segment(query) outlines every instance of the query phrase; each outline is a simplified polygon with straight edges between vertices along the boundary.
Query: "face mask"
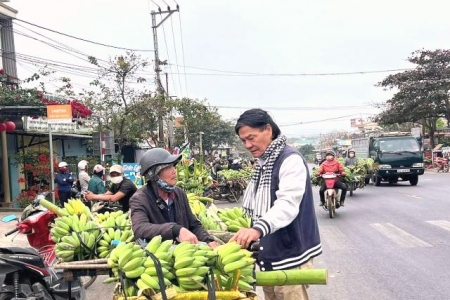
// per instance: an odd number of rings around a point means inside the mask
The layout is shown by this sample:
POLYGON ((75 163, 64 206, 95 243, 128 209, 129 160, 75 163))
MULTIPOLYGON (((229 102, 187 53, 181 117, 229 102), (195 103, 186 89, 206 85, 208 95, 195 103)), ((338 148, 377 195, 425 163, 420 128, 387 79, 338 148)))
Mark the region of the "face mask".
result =
POLYGON ((64 167, 63 168, 59 168, 59 172, 62 173, 66 173, 68 170, 68 168, 64 167))
POLYGON ((117 184, 121 183, 123 181, 123 177, 122 176, 118 176, 116 177, 112 177, 111 180, 112 183, 117 184))
POLYGON ((330 161, 334 159, 334 157, 332 156, 328 156, 327 155, 326 160, 330 161))
POLYGON ((158 187, 162 190, 167 193, 172 193, 176 187, 168 185, 166 182, 161 179, 158 179, 156 183, 157 183, 158 187))
POLYGON ((355 156, 354 153, 350 153, 349 156, 350 157, 354 157, 355 156))

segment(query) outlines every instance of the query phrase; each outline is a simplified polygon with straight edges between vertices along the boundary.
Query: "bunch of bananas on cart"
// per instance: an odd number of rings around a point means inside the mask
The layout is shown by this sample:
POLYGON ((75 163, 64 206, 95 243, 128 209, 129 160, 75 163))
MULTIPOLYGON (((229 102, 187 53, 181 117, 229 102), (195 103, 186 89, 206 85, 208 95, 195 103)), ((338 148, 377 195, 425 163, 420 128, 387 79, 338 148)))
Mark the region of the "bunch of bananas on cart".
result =
POLYGON ((83 260, 92 258, 94 255, 94 249, 100 234, 100 230, 94 222, 90 220, 90 214, 84 212, 80 214, 76 213, 75 214, 56 218, 50 231, 52 240, 56 243, 55 248, 56 257, 62 261, 67 262, 75 260, 83 260))
POLYGON ((254 273, 254 267, 256 259, 252 258, 252 253, 246 249, 242 249, 240 245, 235 242, 229 242, 214 249, 218 256, 215 266, 216 270, 215 273, 219 275, 220 279, 218 282, 221 290, 234 290, 237 288, 242 291, 249 291, 253 289, 251 285, 255 282, 254 273))
POLYGON ((98 246, 97 251, 98 257, 103 258, 108 258, 112 250, 114 249, 111 243, 114 240, 120 242, 130 242, 134 241, 134 237, 131 226, 131 222, 129 214, 120 210, 113 212, 107 212, 103 214, 95 214, 94 218, 101 228, 103 232, 101 238, 98 242, 98 246))
POLYGON ((217 254, 208 245, 202 244, 191 244, 187 242, 182 242, 174 248, 173 255, 175 259, 173 269, 178 285, 177 290, 182 291, 198 290, 204 288, 205 277, 208 273, 209 267, 215 265, 217 254))

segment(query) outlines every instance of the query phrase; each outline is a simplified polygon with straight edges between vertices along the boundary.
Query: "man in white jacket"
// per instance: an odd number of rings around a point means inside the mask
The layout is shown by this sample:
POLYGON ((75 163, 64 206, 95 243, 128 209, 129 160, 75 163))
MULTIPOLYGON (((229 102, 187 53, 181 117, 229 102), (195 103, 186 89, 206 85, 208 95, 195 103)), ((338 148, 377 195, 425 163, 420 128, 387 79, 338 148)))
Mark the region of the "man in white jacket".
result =
POLYGON ((88 166, 88 162, 86 160, 82 160, 78 163, 79 173, 78 178, 80 185, 82 194, 83 193, 85 193, 87 191, 89 182, 91 178, 90 177, 86 171, 88 166))

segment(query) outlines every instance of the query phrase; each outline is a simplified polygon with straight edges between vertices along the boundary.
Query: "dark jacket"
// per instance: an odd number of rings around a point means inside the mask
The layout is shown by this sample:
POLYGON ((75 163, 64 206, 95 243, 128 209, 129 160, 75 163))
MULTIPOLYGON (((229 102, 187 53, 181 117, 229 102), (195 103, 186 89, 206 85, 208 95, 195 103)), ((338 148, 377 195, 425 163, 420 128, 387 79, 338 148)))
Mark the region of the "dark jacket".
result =
POLYGON ((61 192, 70 192, 73 184, 74 180, 73 176, 69 173, 62 173, 58 172, 56 175, 56 182, 58 187, 58 191, 61 192))
POLYGON ((357 165, 358 161, 358 158, 356 157, 348 157, 344 159, 346 160, 345 161, 344 166, 346 166, 357 165))
POLYGON ((138 190, 130 199, 130 204, 132 227, 135 238, 139 238, 149 240, 158 235, 162 236, 163 240, 176 240, 182 227, 186 228, 196 235, 199 241, 206 242, 211 242, 214 240, 202 226, 200 222, 192 212, 190 208, 186 194, 184 191, 177 187, 174 192, 170 196, 173 200, 175 222, 171 222, 166 203, 159 197, 150 185, 147 184, 138 190))
POLYGON ((306 186, 303 198, 300 204, 299 213, 292 223, 285 227, 264 236, 260 239, 260 250, 258 260, 259 265, 262 271, 290 269, 297 267, 305 263, 310 259, 321 254, 322 250, 318 225, 314 208, 312 188, 311 183, 308 166, 302 155, 292 147, 286 146, 275 162, 273 168, 271 182, 271 199, 272 207, 276 199, 276 193, 279 183, 279 173, 282 162, 291 155, 301 155, 307 172, 306 186))

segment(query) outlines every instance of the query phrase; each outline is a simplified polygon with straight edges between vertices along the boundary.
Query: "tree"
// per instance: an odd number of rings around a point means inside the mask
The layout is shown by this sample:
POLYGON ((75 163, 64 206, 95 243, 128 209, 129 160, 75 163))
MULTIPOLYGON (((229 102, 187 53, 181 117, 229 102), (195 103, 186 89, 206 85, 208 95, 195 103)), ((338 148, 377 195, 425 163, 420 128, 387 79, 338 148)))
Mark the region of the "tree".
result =
POLYGON ((144 90, 135 88, 132 84, 146 82, 145 78, 139 76, 139 73, 145 70, 149 63, 133 52, 126 52, 126 54, 110 58, 107 67, 101 66, 95 58, 90 57, 91 63, 98 66, 100 70, 99 78, 92 82, 91 85, 97 88, 97 91, 84 91, 84 102, 93 107, 94 113, 99 116, 104 127, 103 130, 112 130, 119 149, 118 157, 120 162, 120 152, 123 146, 128 145, 132 145, 142 141, 152 141, 154 142, 165 137, 159 137, 156 133, 158 125, 157 116, 168 117, 171 110, 173 101, 165 99, 164 95, 155 96, 154 93, 144 90))
POLYGON ((330 148, 337 144, 337 141, 341 139, 350 139, 352 134, 346 131, 333 131, 325 134, 321 134, 319 144, 320 142, 320 148, 330 148))
POLYGON ((195 100, 186 98, 182 99, 177 101, 175 105, 175 109, 182 117, 181 126, 175 130, 175 144, 180 145, 184 144, 186 138, 190 143, 192 147, 199 147, 200 136, 200 132, 203 132, 202 137, 202 148, 207 151, 212 151, 223 145, 232 145, 235 139, 234 126, 231 122, 222 120, 217 108, 208 105, 206 101, 195 100))
MULTIPOLYGON (((390 125, 398 123, 413 122, 423 125, 427 133, 432 137, 436 131, 436 123, 439 118, 444 117, 448 122, 450 119, 450 103, 449 99, 450 81, 450 50, 443 50, 439 49, 434 51, 426 50, 420 50, 413 52, 407 60, 416 65, 414 69, 387 76, 385 79, 377 84, 387 90, 395 89, 397 91, 392 98, 383 103, 375 105, 383 110, 374 120, 382 125, 390 125)), ((434 147, 433 139, 431 139, 432 145, 434 147)))
POLYGON ((303 145, 298 148, 299 152, 302 153, 303 156, 306 157, 314 153, 315 151, 315 147, 310 144, 305 144, 307 145, 303 145))

